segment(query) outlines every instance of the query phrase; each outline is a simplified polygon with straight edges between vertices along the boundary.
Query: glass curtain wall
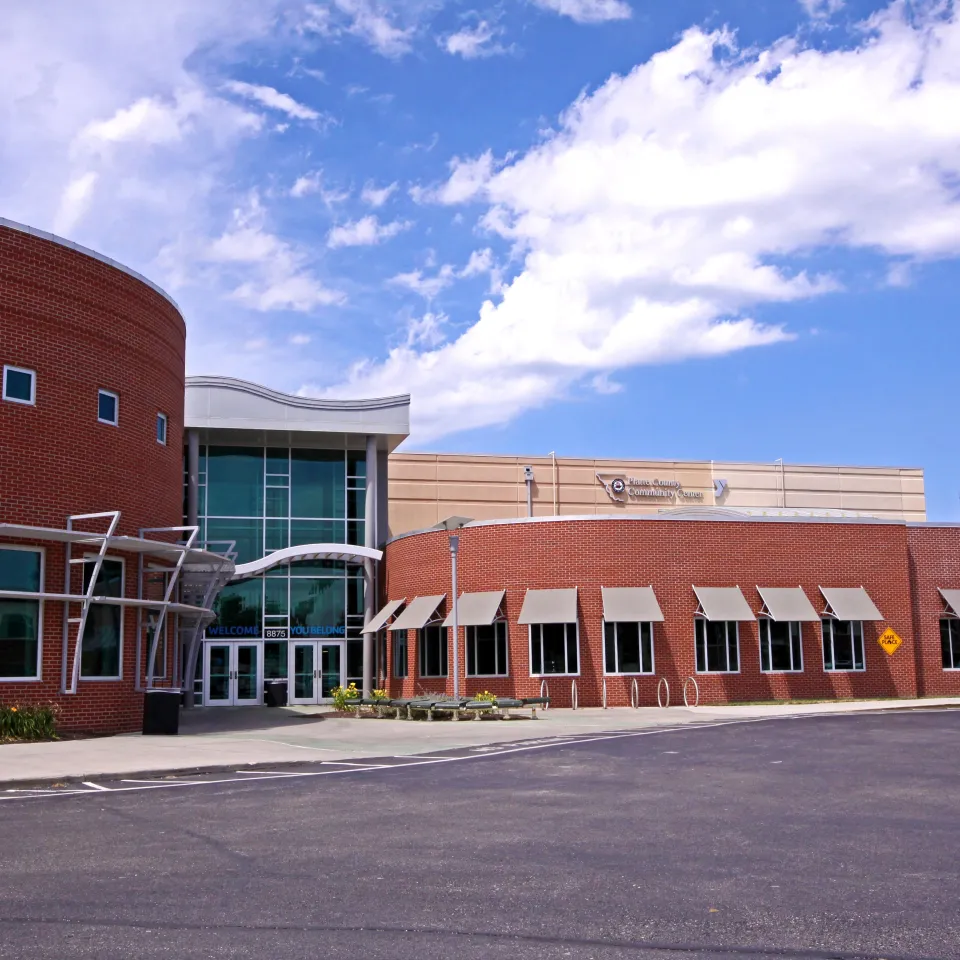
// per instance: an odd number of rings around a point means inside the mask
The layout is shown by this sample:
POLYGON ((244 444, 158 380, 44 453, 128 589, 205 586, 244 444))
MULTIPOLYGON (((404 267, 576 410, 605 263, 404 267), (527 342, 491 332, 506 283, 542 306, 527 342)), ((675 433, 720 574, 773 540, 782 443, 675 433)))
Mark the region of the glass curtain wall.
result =
MULTIPOLYGON (((246 563, 286 547, 312 543, 363 544, 366 479, 365 452, 356 451, 263 447, 200 445, 198 512, 201 538, 216 549, 215 541, 236 541, 237 563, 246 563)), ((288 640, 306 638, 347 640, 347 679, 362 683, 363 569, 332 561, 304 561, 275 568, 263 575, 225 587, 216 603, 218 618, 206 631, 208 637, 264 639, 264 679, 288 677, 288 640)))

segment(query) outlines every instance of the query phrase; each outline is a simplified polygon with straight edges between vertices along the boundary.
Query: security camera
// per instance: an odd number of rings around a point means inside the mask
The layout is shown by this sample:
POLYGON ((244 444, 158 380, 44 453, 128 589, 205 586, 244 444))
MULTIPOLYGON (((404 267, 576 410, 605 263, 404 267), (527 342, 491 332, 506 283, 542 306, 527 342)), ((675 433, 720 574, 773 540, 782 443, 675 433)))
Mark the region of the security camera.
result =
POLYGON ((524 468, 524 477, 525 481, 532 481, 534 478, 534 472, 532 466, 526 465, 524 468))

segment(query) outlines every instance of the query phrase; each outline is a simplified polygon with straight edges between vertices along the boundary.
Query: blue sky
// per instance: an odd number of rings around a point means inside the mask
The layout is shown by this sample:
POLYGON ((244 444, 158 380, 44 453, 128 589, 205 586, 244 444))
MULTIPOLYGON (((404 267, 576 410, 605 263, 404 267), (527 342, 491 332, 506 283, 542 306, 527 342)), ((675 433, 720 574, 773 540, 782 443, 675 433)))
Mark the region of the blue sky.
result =
POLYGON ((879 3, 844 0, 516 0, 494 3, 459 0, 224 0, 148 2, 13 0, 0 41, 0 214, 61 234, 125 262, 167 288, 181 305, 189 325, 189 373, 225 373, 316 396, 413 394, 413 449, 622 457, 699 458, 923 466, 930 518, 960 520, 960 486, 954 406, 960 240, 960 14, 950 2, 879 3))

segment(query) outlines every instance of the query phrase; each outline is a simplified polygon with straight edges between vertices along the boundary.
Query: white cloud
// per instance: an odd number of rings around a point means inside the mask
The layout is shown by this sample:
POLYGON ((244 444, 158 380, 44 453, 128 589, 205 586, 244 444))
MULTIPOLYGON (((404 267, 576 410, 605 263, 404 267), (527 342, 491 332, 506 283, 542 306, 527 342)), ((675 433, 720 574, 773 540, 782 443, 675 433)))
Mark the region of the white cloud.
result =
POLYGON ((444 264, 433 277, 427 277, 419 270, 399 274, 391 278, 389 282, 394 285, 407 289, 421 296, 428 301, 435 299, 438 294, 453 283, 457 275, 453 266, 449 264, 444 264))
POLYGON ((58 209, 54 219, 53 230, 56 234, 66 235, 71 233, 78 222, 90 207, 92 201, 93 193, 98 177, 97 173, 89 171, 74 177, 67 185, 62 195, 58 209))
POLYGON ((466 59, 476 59, 506 53, 507 49, 498 43, 490 43, 501 34, 502 30, 482 20, 473 27, 466 26, 457 32, 438 39, 437 43, 451 55, 458 55, 466 59))
MULTIPOLYGON (((835 50, 807 49, 793 39, 745 53, 731 52, 731 34, 689 29, 673 47, 578 99, 562 117, 553 136, 496 170, 489 159, 465 174, 463 161, 455 161, 449 181, 431 192, 438 202, 486 201, 485 225, 510 245, 522 265, 499 299, 483 303, 476 321, 457 338, 432 348, 404 342, 380 361, 362 360, 329 395, 380 395, 412 390, 415 437, 421 441, 449 432, 506 421, 584 384, 602 390, 616 371, 635 366, 722 354, 790 339, 789 330, 757 320, 755 311, 768 304, 812 298, 841 287, 838 279, 805 271, 808 254, 821 248, 857 248, 900 260, 960 256, 960 111, 960 15, 939 5, 922 16, 897 2, 865 24, 859 45, 835 50)), ((415 272, 393 281, 434 295, 444 279, 415 272)))
POLYGON ((311 335, 300 333, 289 336, 289 344, 296 346, 304 346, 310 343, 312 339, 311 335))
POLYGON ((492 152, 488 150, 476 158, 465 160, 455 156, 449 163, 451 174, 442 185, 425 188, 414 186, 408 191, 416 203, 424 203, 459 204, 476 198, 487 185, 494 173, 494 162, 492 152))
POLYGON ((329 207, 343 202, 349 198, 349 193, 345 191, 331 187, 326 187, 322 171, 317 170, 297 178, 290 190, 290 196, 298 199, 315 194, 319 195, 322 201, 329 207))
POLYGON ((376 245, 385 240, 393 238, 401 232, 409 228, 412 224, 406 221, 398 221, 382 224, 376 216, 368 215, 358 220, 334 227, 328 234, 327 245, 332 248, 376 245))
POLYGON ((304 253, 266 229, 266 212, 254 193, 243 206, 234 210, 230 225, 221 235, 193 253, 197 260, 221 267, 223 283, 229 284, 232 277, 236 285, 228 293, 231 299, 257 311, 289 310, 308 313, 318 307, 344 303, 345 297, 341 292, 327 287, 312 271, 304 253))
POLYGON ((616 20, 629 19, 632 15, 631 7, 623 0, 532 0, 536 5, 540 7, 570 18, 579 23, 595 23, 616 20))
POLYGON ((812 19, 817 20, 825 20, 831 17, 845 5, 845 0, 798 0, 805 13, 812 19))
POLYGON ((240 81, 229 81, 224 84, 225 89, 237 95, 261 104, 270 109, 282 112, 295 119, 306 120, 318 120, 322 116, 319 112, 298 102, 287 94, 278 91, 272 87, 252 84, 240 81))
POLYGON ((396 190, 398 186, 396 181, 382 188, 376 188, 373 183, 368 182, 364 187, 361 194, 361 200, 366 204, 375 208, 379 208, 383 206, 396 190))
POLYGON ((491 272, 494 264, 493 253, 489 247, 482 250, 473 251, 467 263, 461 272, 460 276, 465 277, 470 277, 485 273, 491 272))
POLYGON ((301 29, 329 38, 337 38, 343 35, 352 35, 383 56, 394 59, 402 56, 411 50, 416 27, 412 25, 404 27, 397 26, 394 20, 395 11, 389 5, 367 0, 332 0, 331 5, 308 4, 301 29))
POLYGON ((436 347, 446 339, 442 328, 449 320, 447 314, 428 312, 419 318, 414 318, 409 321, 406 332, 406 347, 410 348, 418 345, 428 348, 436 347))

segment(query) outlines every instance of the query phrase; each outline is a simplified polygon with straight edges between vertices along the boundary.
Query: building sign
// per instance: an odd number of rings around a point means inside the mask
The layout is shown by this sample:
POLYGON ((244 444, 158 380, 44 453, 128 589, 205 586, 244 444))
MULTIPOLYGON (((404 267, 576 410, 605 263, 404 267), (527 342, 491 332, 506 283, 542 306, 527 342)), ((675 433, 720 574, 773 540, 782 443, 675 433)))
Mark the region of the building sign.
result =
POLYGON ((213 637, 247 637, 260 638, 262 629, 258 626, 244 625, 246 626, 235 626, 213 625, 207 627, 205 633, 208 638, 213 637))
POLYGON ((206 638, 236 638, 240 637, 274 639, 288 639, 292 637, 345 637, 347 631, 343 625, 325 625, 295 626, 290 629, 275 627, 269 627, 262 630, 259 626, 231 626, 213 625, 206 628, 206 638))
POLYGON ((903 642, 901 637, 888 627, 878 639, 878 642, 888 655, 893 655, 903 642))
MULTIPOLYGON (((702 503, 706 494, 700 490, 686 490, 678 480, 651 479, 596 473, 597 478, 612 501, 622 503, 650 500, 657 502, 679 502, 702 503)), ((727 480, 714 480, 714 494, 717 499, 727 490, 727 480)))

